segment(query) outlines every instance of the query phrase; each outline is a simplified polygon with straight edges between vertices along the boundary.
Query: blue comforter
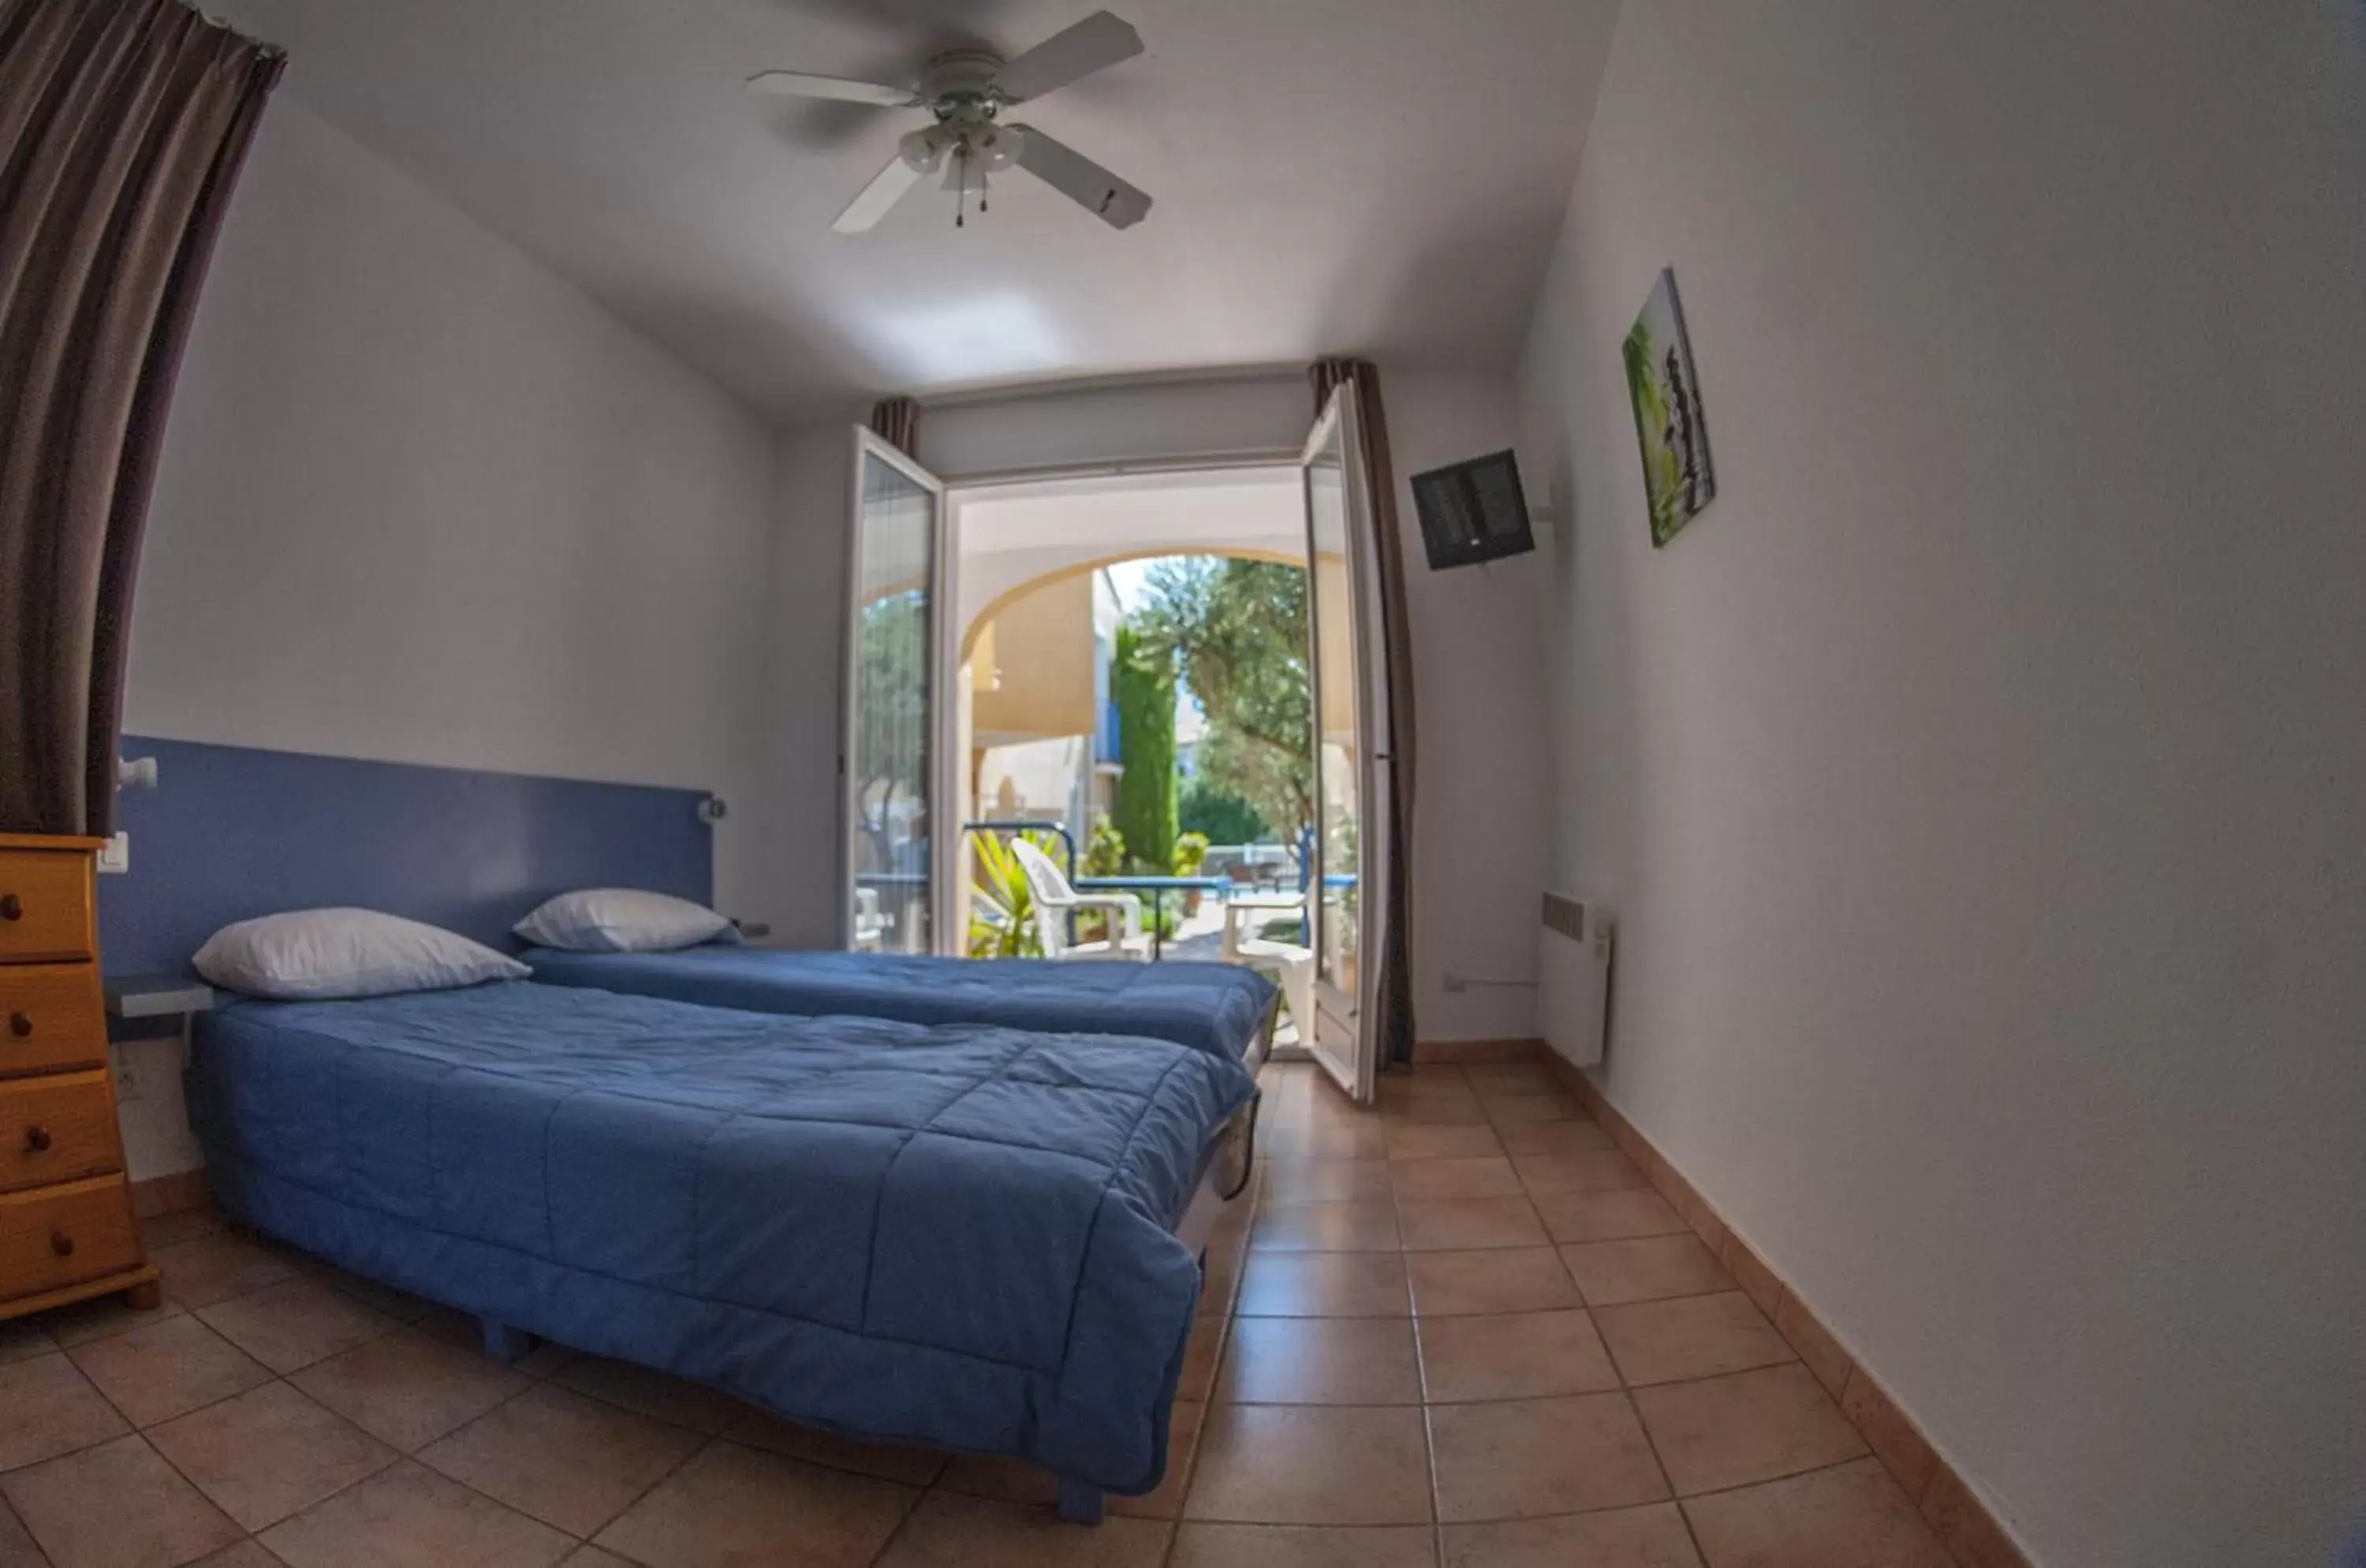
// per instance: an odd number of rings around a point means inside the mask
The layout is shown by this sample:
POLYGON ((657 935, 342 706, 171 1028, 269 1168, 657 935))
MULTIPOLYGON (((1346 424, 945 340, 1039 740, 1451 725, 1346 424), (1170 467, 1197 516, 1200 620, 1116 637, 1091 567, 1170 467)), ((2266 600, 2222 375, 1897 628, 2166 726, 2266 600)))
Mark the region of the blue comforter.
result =
POLYGON ((596 987, 764 1012, 862 1015, 923 1024, 988 1023, 1050 1032, 1101 1032, 1154 1037, 1242 1061, 1272 1015, 1277 988, 1261 975, 1241 966, 1202 963, 1058 963, 1026 959, 978 961, 930 956, 773 950, 713 944, 671 953, 587 953, 534 948, 521 955, 544 983, 596 987))
POLYGON ((730 1011, 597 990, 513 982, 464 990, 309 1005, 238 1001, 199 1020, 190 1098, 217 1197, 235 1216, 359 1272, 568 1344, 707 1381, 794 1418, 859 1434, 1024 1458, 1111 1491, 1146 1491, 1164 1472, 1166 1418, 1200 1285, 1197 1265, 1173 1234, 1215 1134, 1252 1092, 1240 1066, 1163 1042, 730 1011))

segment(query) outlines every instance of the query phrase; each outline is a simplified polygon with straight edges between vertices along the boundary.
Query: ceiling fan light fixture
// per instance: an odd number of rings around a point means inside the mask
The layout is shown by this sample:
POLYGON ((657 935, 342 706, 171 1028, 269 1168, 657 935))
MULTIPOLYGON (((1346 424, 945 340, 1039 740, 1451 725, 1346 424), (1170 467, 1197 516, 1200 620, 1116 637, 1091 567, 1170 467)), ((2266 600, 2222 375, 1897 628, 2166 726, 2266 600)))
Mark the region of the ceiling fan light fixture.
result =
POLYGON ((973 134, 970 141, 974 162, 981 173, 1001 173, 1018 165, 1020 156, 1019 133, 1007 128, 988 124, 973 134))
POLYGON ((911 169, 920 174, 933 173, 947 161, 948 141, 938 130, 932 128, 909 132, 899 141, 899 152, 902 161, 911 169))
POLYGON ((990 50, 973 48, 938 55, 917 89, 779 70, 760 73, 748 80, 751 91, 927 109, 937 123, 901 137, 895 156, 831 224, 839 233, 859 233, 873 228, 924 175, 944 172, 944 189, 959 196, 955 225, 964 224, 969 192, 974 184, 984 212, 988 176, 1014 168, 1024 169, 1115 229, 1140 222, 1152 206, 1151 197, 1061 141, 1024 126, 1001 126, 996 119, 1002 107, 1037 98, 1143 52, 1141 37, 1127 22, 1101 10, 1009 61, 990 50))

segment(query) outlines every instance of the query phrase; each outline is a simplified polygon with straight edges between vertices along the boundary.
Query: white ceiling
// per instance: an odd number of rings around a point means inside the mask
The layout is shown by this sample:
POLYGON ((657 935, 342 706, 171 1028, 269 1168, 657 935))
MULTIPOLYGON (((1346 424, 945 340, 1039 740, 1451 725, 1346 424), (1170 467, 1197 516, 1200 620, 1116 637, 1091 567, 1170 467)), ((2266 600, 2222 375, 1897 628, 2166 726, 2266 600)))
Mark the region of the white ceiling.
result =
POLYGON ((1093 10, 1097 0, 215 0, 236 26, 289 49, 287 92, 780 420, 838 410, 850 396, 1368 352, 1411 363, 1496 368, 1514 355, 1573 175, 1618 0, 1111 0, 1145 39, 1147 53, 1026 107, 1023 117, 1151 192, 1157 203, 1144 224, 1119 233, 1024 175, 997 181, 991 211, 955 231, 949 196, 918 190, 870 235, 839 236, 828 225, 923 113, 748 97, 742 78, 767 67, 903 81, 946 46, 981 42, 1013 55, 1093 10))

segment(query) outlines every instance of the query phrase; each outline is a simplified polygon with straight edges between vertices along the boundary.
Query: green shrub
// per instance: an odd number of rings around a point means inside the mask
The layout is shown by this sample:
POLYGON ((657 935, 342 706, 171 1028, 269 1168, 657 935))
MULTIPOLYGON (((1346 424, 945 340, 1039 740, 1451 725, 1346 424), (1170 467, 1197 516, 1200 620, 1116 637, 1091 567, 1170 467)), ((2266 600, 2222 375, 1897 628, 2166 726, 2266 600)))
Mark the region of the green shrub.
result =
POLYGON ((1183 785, 1178 801, 1178 825, 1184 831, 1200 833, 1211 843, 1235 845, 1274 841, 1279 836, 1252 805, 1240 796, 1196 776, 1183 785))
POLYGON ((1114 819, 1134 863, 1147 871, 1162 871, 1172 858, 1178 810, 1176 727, 1177 673, 1172 649, 1146 644, 1131 626, 1121 625, 1116 635, 1110 690, 1117 708, 1123 771, 1117 783, 1114 819))
POLYGON ((1081 874, 1087 876, 1107 876, 1120 874, 1126 867, 1126 843, 1124 836, 1105 814, 1097 818, 1090 829, 1081 874))

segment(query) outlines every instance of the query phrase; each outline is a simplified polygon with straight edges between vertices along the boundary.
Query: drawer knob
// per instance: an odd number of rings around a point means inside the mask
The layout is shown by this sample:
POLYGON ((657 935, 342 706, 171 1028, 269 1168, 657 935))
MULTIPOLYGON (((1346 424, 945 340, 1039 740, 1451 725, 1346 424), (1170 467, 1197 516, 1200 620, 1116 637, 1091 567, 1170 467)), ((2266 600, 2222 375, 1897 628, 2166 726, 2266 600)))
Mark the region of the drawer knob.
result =
POLYGON ((23 913, 23 904, 20 897, 13 892, 0 896, 0 919, 14 921, 21 919, 23 913))
POLYGON ((37 1125, 27 1128, 24 1145, 28 1152, 37 1154, 46 1152, 51 1147, 51 1136, 45 1128, 37 1125))
POLYGON ((57 1257, 65 1258, 73 1255, 75 1244, 72 1235, 64 1230, 61 1229, 53 1232, 51 1237, 51 1247, 57 1257))
POLYGON ((20 1039, 28 1037, 35 1032, 32 1019, 24 1012, 12 1012, 8 1020, 10 1034, 20 1039))

